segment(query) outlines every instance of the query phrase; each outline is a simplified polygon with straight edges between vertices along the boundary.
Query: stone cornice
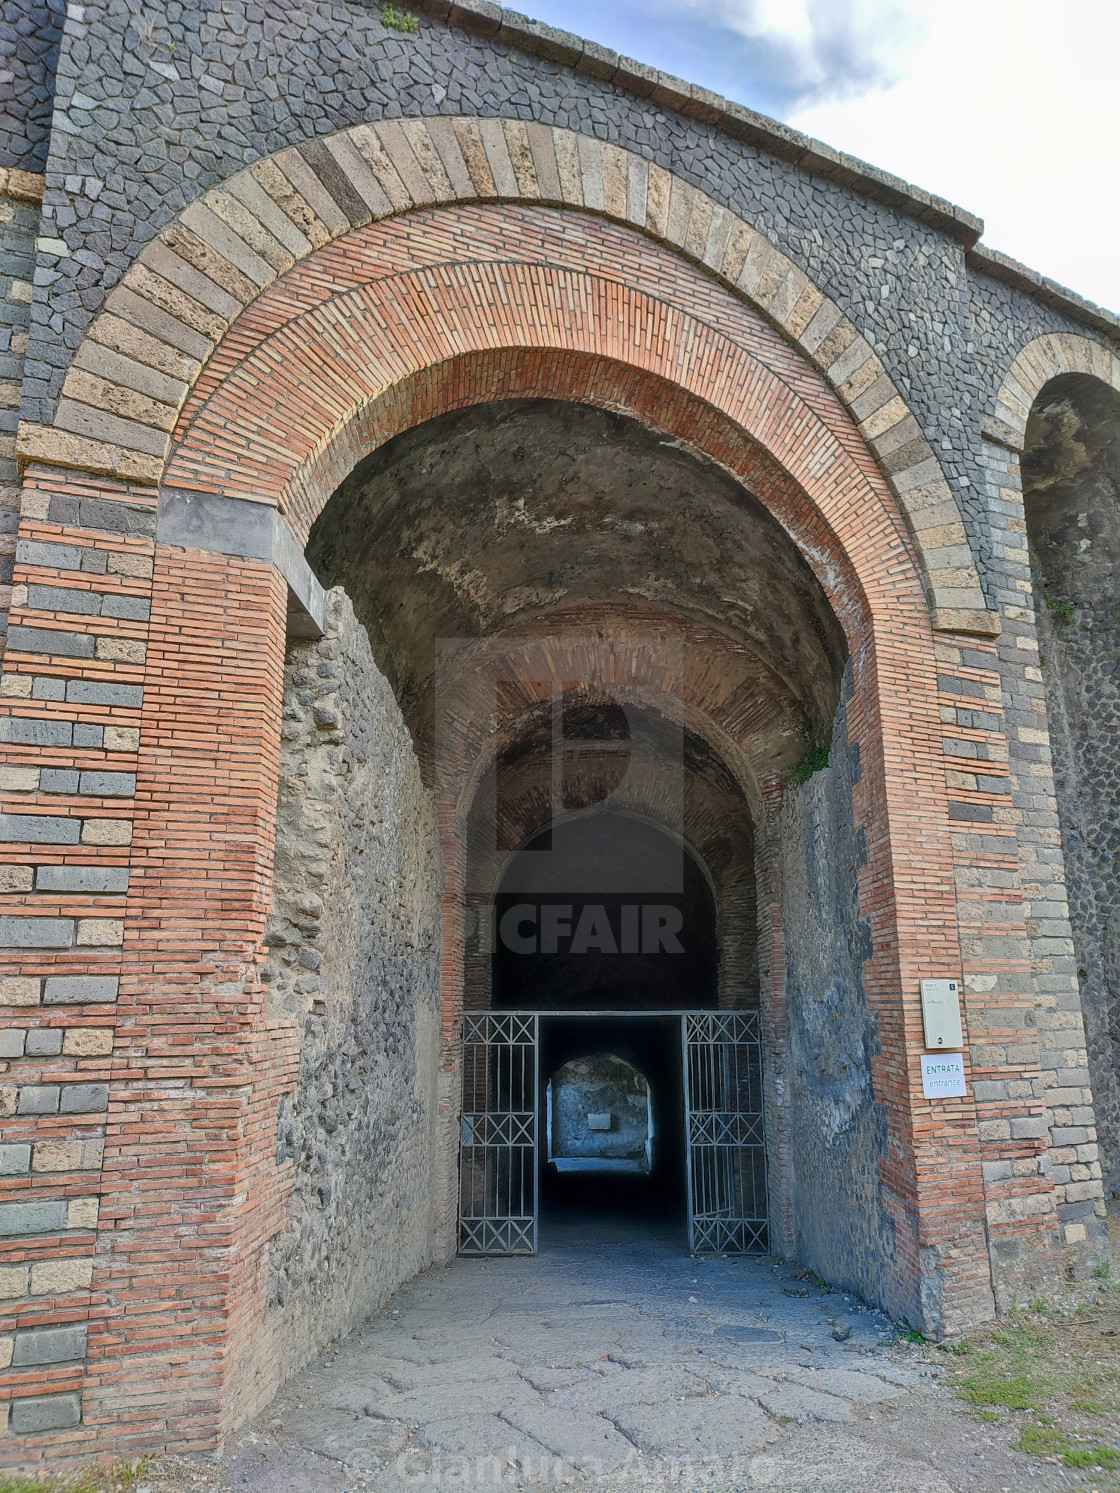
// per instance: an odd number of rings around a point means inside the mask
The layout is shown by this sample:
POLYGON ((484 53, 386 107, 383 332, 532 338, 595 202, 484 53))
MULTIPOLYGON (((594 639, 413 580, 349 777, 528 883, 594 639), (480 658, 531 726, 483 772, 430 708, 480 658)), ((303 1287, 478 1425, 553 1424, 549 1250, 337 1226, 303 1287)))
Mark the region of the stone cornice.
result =
POLYGON ((971 270, 987 275, 1031 296, 1074 320, 1115 339, 1120 336, 1120 316, 1097 305, 1004 254, 978 243, 967 252, 967 262, 971 270))

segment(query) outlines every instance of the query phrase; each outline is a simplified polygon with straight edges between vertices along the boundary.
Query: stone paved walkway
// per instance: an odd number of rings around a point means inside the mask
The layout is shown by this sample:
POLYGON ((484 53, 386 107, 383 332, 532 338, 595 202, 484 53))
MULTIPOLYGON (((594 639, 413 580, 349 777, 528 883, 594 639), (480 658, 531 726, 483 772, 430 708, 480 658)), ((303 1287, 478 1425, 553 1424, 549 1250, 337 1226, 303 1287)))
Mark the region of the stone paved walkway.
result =
POLYGON ((931 1369, 881 1346, 889 1324, 853 1299, 796 1278, 794 1268, 764 1259, 692 1260, 675 1237, 649 1230, 588 1240, 554 1229, 539 1258, 482 1261, 461 1259, 421 1277, 397 1295, 386 1314, 355 1333, 300 1376, 228 1452, 221 1473, 228 1488, 257 1493, 394 1493, 494 1486, 517 1488, 589 1484, 599 1493, 633 1487, 795 1490, 816 1493, 933 1493, 1040 1486, 1020 1468, 996 1469, 978 1441, 970 1452, 953 1430, 963 1418, 944 1408, 952 1443, 942 1450, 957 1472, 946 1477, 938 1467, 938 1431, 877 1436, 930 1385, 931 1369))

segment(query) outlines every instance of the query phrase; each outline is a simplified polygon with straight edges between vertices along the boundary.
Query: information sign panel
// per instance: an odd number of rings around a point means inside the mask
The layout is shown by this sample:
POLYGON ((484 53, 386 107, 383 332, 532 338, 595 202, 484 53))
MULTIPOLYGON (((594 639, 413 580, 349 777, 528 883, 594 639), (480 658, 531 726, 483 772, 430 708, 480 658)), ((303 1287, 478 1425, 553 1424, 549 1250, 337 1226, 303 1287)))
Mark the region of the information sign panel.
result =
POLYGON ((931 1053, 922 1055, 923 1094, 927 1098, 963 1097, 967 1093, 964 1071, 963 1057, 962 1053, 931 1053))

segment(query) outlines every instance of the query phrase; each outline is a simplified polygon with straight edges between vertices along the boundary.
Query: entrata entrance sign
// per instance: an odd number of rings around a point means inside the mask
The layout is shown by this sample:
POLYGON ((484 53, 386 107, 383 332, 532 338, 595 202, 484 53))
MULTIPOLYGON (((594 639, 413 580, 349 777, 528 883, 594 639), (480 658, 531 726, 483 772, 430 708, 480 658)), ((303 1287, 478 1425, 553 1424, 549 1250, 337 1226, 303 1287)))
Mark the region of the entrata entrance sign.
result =
POLYGON ((922 1058, 923 1095, 927 1098, 939 1098, 962 1097, 967 1094, 962 1053, 946 1053, 942 1054, 925 1054, 922 1058))

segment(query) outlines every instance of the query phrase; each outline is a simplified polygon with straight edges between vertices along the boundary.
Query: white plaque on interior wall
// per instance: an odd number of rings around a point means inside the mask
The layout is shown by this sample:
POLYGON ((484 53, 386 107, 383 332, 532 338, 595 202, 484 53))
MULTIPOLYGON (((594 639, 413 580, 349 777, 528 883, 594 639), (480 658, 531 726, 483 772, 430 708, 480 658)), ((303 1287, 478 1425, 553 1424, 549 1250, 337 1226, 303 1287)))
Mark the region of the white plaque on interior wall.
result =
POLYGON ((923 1091, 925 1098, 944 1098, 965 1096, 967 1092, 965 1081, 963 1057, 962 1053, 929 1053, 921 1055, 923 1091))

